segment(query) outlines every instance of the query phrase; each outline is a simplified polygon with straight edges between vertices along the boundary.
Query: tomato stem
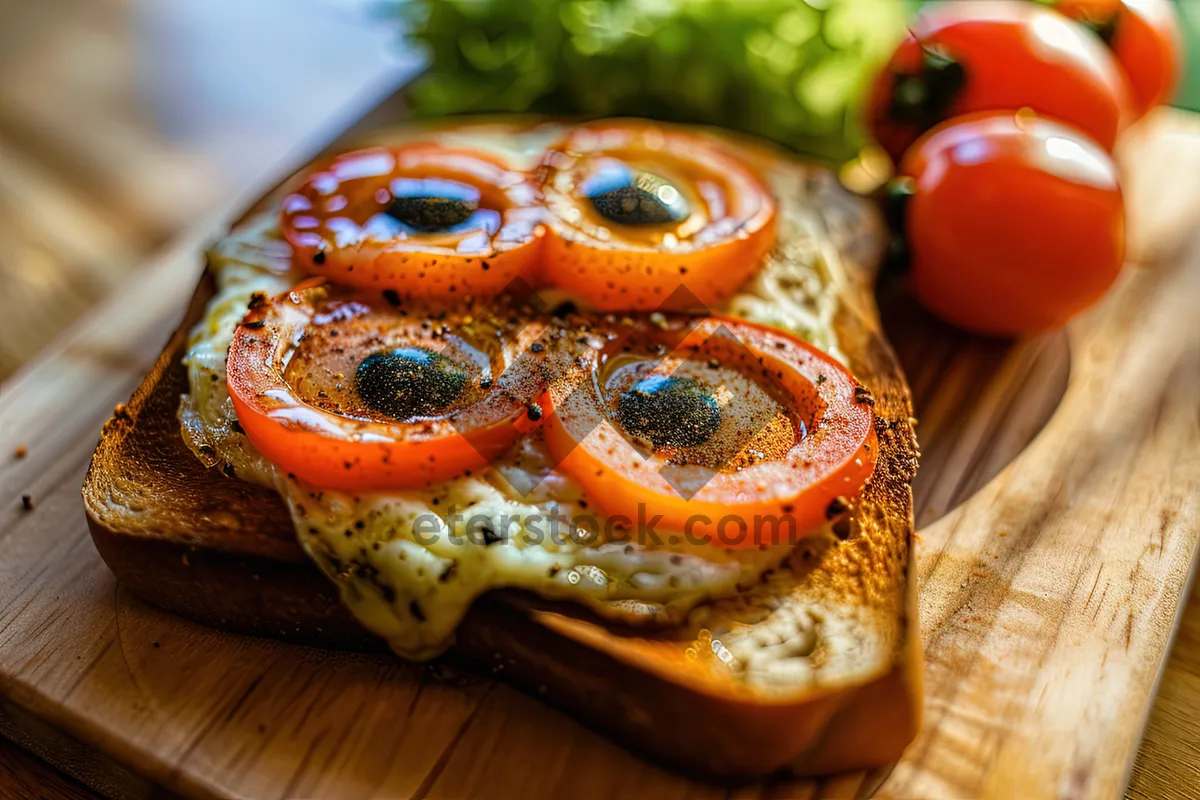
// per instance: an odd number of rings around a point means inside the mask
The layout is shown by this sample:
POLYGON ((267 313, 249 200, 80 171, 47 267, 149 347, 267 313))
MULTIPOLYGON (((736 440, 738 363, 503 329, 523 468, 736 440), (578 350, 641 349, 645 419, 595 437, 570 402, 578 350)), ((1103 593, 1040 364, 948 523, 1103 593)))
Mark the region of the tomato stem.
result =
POLYGON ((904 236, 908 202, 916 192, 916 182, 909 176, 898 176, 889 182, 885 188, 884 199, 884 210, 885 218, 892 232, 897 235, 904 236))
POLYGON ((916 182, 909 176, 899 176, 888 183, 884 191, 883 202, 884 216, 892 235, 886 259, 886 268, 890 271, 907 271, 910 254, 906 233, 908 204, 916 190, 916 182))
MULTIPOLYGON (((1116 35, 1119 21, 1119 11, 1114 11, 1106 15, 1094 9, 1080 9, 1078 18, 1073 14, 1067 14, 1076 22, 1095 33, 1110 49, 1116 35)), ((1057 11, 1061 4, 1061 0, 1032 0, 1035 4, 1057 11)))
POLYGON ((922 62, 917 72, 909 74, 896 74, 890 110, 891 116, 898 121, 916 126, 922 130, 932 127, 946 117, 954 101, 965 86, 967 77, 964 66, 950 55, 934 46, 921 43, 922 53, 922 62))
POLYGON ((1110 49, 1118 33, 1120 18, 1120 14, 1115 12, 1104 18, 1097 16, 1090 16, 1080 21, 1084 26, 1095 33, 1110 49))

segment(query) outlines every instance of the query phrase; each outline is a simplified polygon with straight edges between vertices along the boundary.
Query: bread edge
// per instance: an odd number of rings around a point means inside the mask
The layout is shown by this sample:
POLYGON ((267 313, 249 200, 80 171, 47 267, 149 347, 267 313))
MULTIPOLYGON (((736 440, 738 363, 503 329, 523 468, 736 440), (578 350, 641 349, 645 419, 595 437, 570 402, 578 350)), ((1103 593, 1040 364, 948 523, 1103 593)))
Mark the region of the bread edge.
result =
MULTIPOLYGON (((921 647, 919 642, 910 503, 902 643, 887 672, 865 682, 787 703, 738 702, 697 691, 606 655, 542 623, 532 609, 543 604, 513 592, 493 592, 476 602, 460 629, 450 660, 493 674, 498 660, 506 666, 497 677, 538 697, 639 754, 648 755, 682 771, 722 779, 749 779, 784 770, 801 776, 875 767, 895 761, 919 731, 921 720, 921 647)), ((224 631, 273 638, 296 644, 355 650, 382 650, 381 642, 357 623, 337 598, 336 588, 309 562, 277 558, 273 553, 235 552, 198 545, 170 535, 147 537, 140 532, 109 526, 93 507, 94 471, 105 468, 98 457, 105 448, 117 448, 135 428, 146 402, 185 350, 188 330, 198 320, 214 287, 207 272, 200 282, 182 322, 120 415, 107 422, 82 490, 94 546, 113 573, 136 597, 186 618, 224 631)))

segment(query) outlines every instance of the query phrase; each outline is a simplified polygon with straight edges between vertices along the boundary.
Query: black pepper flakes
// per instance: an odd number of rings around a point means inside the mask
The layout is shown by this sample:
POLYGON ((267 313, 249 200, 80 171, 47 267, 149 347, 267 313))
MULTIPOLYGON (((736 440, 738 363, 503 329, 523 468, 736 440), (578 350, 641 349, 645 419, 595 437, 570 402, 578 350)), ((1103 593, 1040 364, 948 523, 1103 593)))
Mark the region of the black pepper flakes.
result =
POLYGON ((832 531, 839 540, 844 541, 849 539, 852 531, 849 517, 842 517, 832 524, 832 531))
POLYGON ((543 410, 539 404, 531 403, 527 408, 526 416, 531 421, 535 422, 541 419, 543 415, 543 410))
POLYGON ((854 389, 854 398, 855 402, 863 403, 874 408, 875 402, 871 393, 866 387, 859 386, 854 389))
POLYGON ((833 519, 843 514, 849 510, 849 504, 845 497, 839 496, 831 500, 826 510, 826 519, 833 519))
POLYGON ((23 494, 21 498, 23 510, 27 512, 34 510, 35 507, 32 496, 28 494, 23 494))
POLYGON ((541 343, 534 342, 531 346, 530 350, 534 353, 540 353, 544 352, 545 348, 541 343))
POLYGON ((393 289, 385 289, 382 293, 383 298, 392 306, 397 306, 401 305, 401 299, 397 291, 393 289))
POLYGON ((409 610, 412 616, 419 621, 422 622, 426 621, 426 616, 421 606, 417 600, 412 600, 409 605, 409 610))
POLYGON ((314 264, 320 265, 326 263, 326 255, 324 250, 318 250, 313 256, 312 260, 314 264))

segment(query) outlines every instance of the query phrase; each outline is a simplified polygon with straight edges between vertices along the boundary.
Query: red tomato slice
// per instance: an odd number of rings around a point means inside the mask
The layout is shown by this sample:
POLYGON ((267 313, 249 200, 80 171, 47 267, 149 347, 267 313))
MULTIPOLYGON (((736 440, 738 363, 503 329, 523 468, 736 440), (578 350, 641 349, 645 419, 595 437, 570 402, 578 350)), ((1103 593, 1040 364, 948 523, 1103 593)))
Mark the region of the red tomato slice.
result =
POLYGON ((546 349, 535 343, 546 327, 537 321, 524 325, 501 310, 474 317, 461 314, 428 316, 397 308, 375 296, 342 294, 311 282, 273 300, 259 299, 236 331, 228 357, 228 387, 238 419, 251 442, 272 464, 317 488, 363 491, 416 487, 443 481, 486 464, 506 450, 542 414, 529 411, 544 386, 546 349))
POLYGON ((1119 275, 1124 256, 1124 211, 1117 170, 1109 155, 1079 132, 1054 122, 1012 112, 987 112, 955 119, 929 132, 910 149, 899 170, 912 181, 912 196, 906 204, 904 225, 911 257, 911 281, 915 295, 935 314, 965 329, 988 334, 1013 335, 1056 327, 1098 299, 1119 275))
POLYGON ((733 548, 777 545, 811 533, 846 508, 845 501, 859 494, 873 471, 877 451, 871 397, 839 363, 791 335, 738 320, 711 317, 688 324, 677 322, 644 336, 640 343, 626 329, 594 364, 576 363, 571 372, 550 383, 544 403, 550 411, 542 431, 557 467, 580 483, 604 513, 631 521, 653 519, 665 530, 680 531, 688 538, 733 548))
POLYGON ((676 131, 643 121, 579 127, 548 152, 537 176, 551 217, 544 250, 543 280, 570 293, 581 305, 602 310, 650 310, 659 308, 675 294, 676 307, 716 306, 750 278, 775 241, 775 206, 770 194, 748 166, 721 150, 703 135, 676 131))
POLYGON ((873 86, 869 108, 869 124, 878 142, 898 161, 917 136, 944 120, 979 111, 1028 109, 1078 128, 1111 152, 1119 132, 1129 120, 1129 87, 1111 52, 1090 32, 1050 10, 1025 0, 975 0, 935 4, 920 14, 873 86))
POLYGON ((538 259, 543 211, 537 189, 495 156, 472 150, 425 143, 412 143, 393 148, 372 148, 339 155, 312 169, 295 192, 284 200, 281 221, 284 236, 294 249, 293 259, 301 268, 350 286, 395 292, 403 299, 457 300, 492 297, 525 276, 538 259))

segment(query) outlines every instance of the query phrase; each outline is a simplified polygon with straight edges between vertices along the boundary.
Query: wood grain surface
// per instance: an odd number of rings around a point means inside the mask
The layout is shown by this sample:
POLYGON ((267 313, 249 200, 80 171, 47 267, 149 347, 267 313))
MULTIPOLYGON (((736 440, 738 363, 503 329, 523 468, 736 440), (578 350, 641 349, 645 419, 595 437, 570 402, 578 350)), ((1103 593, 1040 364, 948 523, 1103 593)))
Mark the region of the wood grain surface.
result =
MULTIPOLYGON (((889 303, 895 340, 916 387, 926 453, 919 490, 921 611, 928 666, 927 728, 877 792, 885 797, 1113 797, 1124 787, 1170 639, 1196 543, 1200 442, 1195 399, 1200 388, 1200 330, 1191 307, 1200 290, 1200 197, 1173 177, 1200 169, 1200 126, 1193 118, 1164 113, 1125 143, 1135 260, 1112 296, 1062 334, 1011 346, 950 334, 898 300, 889 303)), ((783 783, 731 789, 697 783, 645 763, 530 698, 481 677, 429 673, 386 657, 338 654, 216 633, 144 606, 126 595, 103 568, 86 535, 77 489, 101 419, 128 394, 156 353, 195 281, 200 244, 222 225, 218 218, 198 227, 38 361, 19 372, 0 397, 0 579, 0 695, 21 715, 134 769, 128 780, 103 787, 110 796, 140 796, 144 777, 190 796, 548 796, 853 797, 874 791, 884 774, 841 776, 819 783, 783 783), (25 458, 8 457, 20 443, 29 447, 25 458)))
POLYGON ((0 800, 38 800, 42 798, 62 798, 66 800, 93 800, 98 796, 81 784, 57 771, 30 753, 7 741, 0 739, 0 800))

